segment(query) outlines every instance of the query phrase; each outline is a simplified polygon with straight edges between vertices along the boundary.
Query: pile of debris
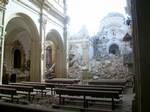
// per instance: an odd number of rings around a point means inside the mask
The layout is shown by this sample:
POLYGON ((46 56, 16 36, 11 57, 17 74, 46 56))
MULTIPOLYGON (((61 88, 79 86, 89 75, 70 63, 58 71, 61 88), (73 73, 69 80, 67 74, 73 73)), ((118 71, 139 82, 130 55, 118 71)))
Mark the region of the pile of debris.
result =
POLYGON ((108 58, 107 56, 107 58, 105 57, 100 59, 102 60, 98 61, 97 61, 93 59, 92 61, 91 59, 90 66, 91 64, 90 68, 90 71, 94 78, 103 79, 129 79, 131 77, 129 73, 128 72, 128 68, 125 64, 124 66, 123 60, 123 56, 119 56, 111 55, 112 56, 108 58))
POLYGON ((75 50, 74 52, 69 54, 69 61, 68 59, 69 63, 68 61, 69 65, 68 63, 69 68, 68 73, 69 78, 73 78, 80 79, 80 78, 82 74, 82 65, 83 67, 82 60, 82 55, 81 57, 80 53, 77 52, 75 53, 74 54, 75 50))
MULTIPOLYGON (((120 56, 113 55, 109 56, 106 56, 102 58, 102 56, 100 60, 92 59, 89 64, 89 68, 87 68, 87 71, 88 75, 92 76, 94 80, 95 79, 131 79, 133 77, 129 72, 128 66, 124 64, 123 60, 123 56, 120 56)), ((70 78, 74 78, 81 79, 83 72, 85 66, 80 62, 82 62, 81 59, 77 58, 74 60, 74 64, 72 64, 69 66, 68 75, 70 78)))

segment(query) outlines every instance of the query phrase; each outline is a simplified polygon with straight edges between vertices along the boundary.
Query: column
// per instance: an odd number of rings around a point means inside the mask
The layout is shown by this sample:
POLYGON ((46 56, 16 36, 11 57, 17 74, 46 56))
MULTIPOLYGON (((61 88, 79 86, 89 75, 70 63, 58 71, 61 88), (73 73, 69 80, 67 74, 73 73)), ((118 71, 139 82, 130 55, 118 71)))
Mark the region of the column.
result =
POLYGON ((0 85, 2 82, 3 68, 3 61, 4 47, 4 28, 5 30, 4 26, 5 14, 5 5, 8 4, 8 0, 4 0, 0 1, 0 85))

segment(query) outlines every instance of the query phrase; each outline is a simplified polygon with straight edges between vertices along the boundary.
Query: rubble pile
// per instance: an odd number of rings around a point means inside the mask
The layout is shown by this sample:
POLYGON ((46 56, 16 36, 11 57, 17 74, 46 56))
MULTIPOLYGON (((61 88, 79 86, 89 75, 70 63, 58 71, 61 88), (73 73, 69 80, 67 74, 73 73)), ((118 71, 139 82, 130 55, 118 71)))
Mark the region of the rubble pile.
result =
MULTIPOLYGON (((129 73, 127 65, 124 65, 123 61, 123 57, 122 56, 118 56, 113 55, 109 56, 106 56, 97 61, 96 59, 92 59, 89 64, 89 69, 87 69, 88 73, 90 73, 91 76, 92 74, 93 79, 131 79, 132 77, 131 73, 130 75, 129 73)), ((85 67, 81 66, 81 65, 79 60, 76 60, 74 64, 75 65, 70 66, 69 69, 68 74, 70 78, 75 78, 80 79, 83 73, 83 68, 85 67)))
POLYGON ((120 57, 113 55, 111 57, 107 58, 105 57, 103 58, 99 61, 92 60, 90 64, 91 66, 90 71, 93 76, 100 79, 128 79, 130 76, 128 72, 128 68, 125 64, 124 66, 123 59, 123 57, 120 57))

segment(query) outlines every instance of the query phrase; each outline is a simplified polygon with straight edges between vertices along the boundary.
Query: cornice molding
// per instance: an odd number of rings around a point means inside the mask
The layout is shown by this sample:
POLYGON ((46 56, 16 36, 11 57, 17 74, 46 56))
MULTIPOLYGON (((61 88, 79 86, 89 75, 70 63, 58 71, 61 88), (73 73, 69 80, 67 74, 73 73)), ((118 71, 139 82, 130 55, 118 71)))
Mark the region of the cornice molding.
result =
POLYGON ((52 15, 59 20, 63 22, 64 22, 65 18, 65 15, 62 13, 57 9, 47 0, 45 0, 44 4, 44 8, 48 13, 52 15))
POLYGON ((33 3, 38 7, 44 9, 47 13, 53 16, 60 21, 64 22, 65 18, 65 15, 62 13, 56 8, 47 0, 31 0, 29 1, 33 3))

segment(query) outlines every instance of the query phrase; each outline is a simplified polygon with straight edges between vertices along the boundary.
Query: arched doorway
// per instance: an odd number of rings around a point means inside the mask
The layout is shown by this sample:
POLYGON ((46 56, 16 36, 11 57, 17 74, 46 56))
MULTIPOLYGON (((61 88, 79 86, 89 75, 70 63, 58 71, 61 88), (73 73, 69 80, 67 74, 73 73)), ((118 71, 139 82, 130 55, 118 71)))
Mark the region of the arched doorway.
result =
POLYGON ((14 68, 21 68, 21 53, 19 49, 15 49, 14 56, 14 68))
POLYGON ((60 35, 56 30, 52 30, 47 34, 46 41, 46 47, 51 46, 52 50, 52 54, 51 52, 52 58, 51 56, 52 60, 52 65, 55 64, 55 77, 66 77, 64 76, 65 64, 64 49, 64 48, 61 36, 60 35))
POLYGON ((119 55, 120 53, 119 46, 117 44, 113 44, 111 45, 110 45, 109 49, 109 53, 115 55, 119 55))
POLYGON ((14 70, 15 69, 21 69, 21 68, 24 64, 24 62, 25 58, 24 60, 25 56, 24 58, 25 54, 22 44, 18 41, 14 41, 13 43, 12 54, 13 58, 12 62, 14 70))
POLYGON ((7 34, 5 37, 4 44, 4 62, 7 68, 7 72, 10 76, 13 72, 14 73, 17 75, 18 81, 22 80, 39 81, 40 81, 40 40, 38 32, 36 26, 30 17, 26 15, 21 13, 17 13, 11 17, 6 26, 6 30, 7 34))

